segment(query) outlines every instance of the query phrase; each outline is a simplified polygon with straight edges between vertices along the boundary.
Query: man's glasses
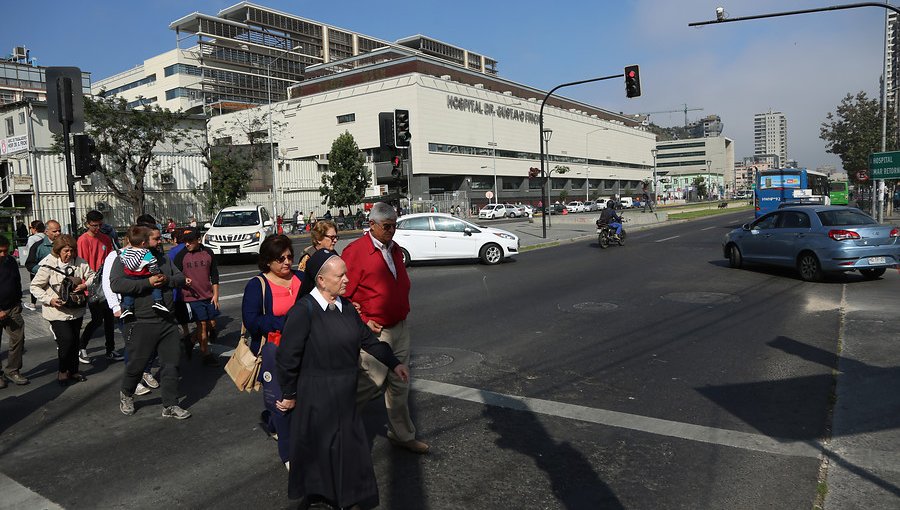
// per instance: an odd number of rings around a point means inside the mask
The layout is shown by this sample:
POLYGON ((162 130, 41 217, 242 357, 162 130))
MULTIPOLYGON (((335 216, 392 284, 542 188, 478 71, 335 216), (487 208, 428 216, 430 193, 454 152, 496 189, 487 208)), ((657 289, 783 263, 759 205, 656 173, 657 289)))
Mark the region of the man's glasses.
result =
POLYGON ((100 228, 102 224, 98 223, 89 223, 86 225, 90 228, 100 228))
POLYGON ((279 257, 274 258, 276 259, 273 260, 279 263, 283 263, 287 261, 293 262, 293 255, 283 255, 279 257))
POLYGON ((381 228, 381 229, 386 231, 390 230, 394 230, 396 228, 396 224, 394 223, 375 223, 378 224, 381 228))

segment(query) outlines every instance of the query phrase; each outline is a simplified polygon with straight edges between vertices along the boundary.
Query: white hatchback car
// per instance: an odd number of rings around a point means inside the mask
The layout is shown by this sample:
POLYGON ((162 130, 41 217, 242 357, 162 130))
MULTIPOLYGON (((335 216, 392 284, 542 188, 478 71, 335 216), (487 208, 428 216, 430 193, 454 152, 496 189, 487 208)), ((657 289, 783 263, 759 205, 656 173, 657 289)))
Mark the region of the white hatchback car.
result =
POLYGON ((401 216, 398 220, 394 239, 402 250, 405 265, 411 261, 449 259, 471 259, 478 258, 484 263, 490 265, 497 264, 519 252, 519 237, 509 232, 496 228, 479 226, 448 214, 440 213, 417 213, 401 216))
POLYGON ((585 211, 584 203, 580 201, 573 201, 565 206, 569 213, 580 213, 585 211))
POLYGON ((216 216, 213 222, 203 225, 207 229, 201 242, 217 255, 258 254, 263 240, 274 233, 273 222, 265 207, 257 205, 225 207, 216 216))
POLYGON ((494 219, 507 217, 511 214, 515 215, 516 211, 504 204, 488 204, 478 212, 478 219, 494 219))

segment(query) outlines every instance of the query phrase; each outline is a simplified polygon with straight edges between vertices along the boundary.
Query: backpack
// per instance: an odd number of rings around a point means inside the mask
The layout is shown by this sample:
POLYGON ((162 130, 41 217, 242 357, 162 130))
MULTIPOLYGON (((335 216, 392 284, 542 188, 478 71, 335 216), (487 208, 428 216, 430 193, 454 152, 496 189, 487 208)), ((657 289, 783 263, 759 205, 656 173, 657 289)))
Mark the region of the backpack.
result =
POLYGON ((97 269, 95 276, 91 281, 87 287, 87 300, 89 304, 106 303, 106 297, 102 285, 102 275, 104 263, 97 269))

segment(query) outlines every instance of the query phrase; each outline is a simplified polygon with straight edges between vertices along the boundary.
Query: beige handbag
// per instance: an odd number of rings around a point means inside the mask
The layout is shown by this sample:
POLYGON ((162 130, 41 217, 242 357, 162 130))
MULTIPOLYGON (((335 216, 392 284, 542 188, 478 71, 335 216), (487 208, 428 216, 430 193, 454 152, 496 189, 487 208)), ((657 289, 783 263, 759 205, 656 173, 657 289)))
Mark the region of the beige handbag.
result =
MULTIPOLYGON (((251 339, 249 333, 242 323, 241 334, 237 346, 225 366, 225 371, 236 385, 239 391, 259 391, 262 385, 258 379, 262 359, 260 354, 266 342, 265 338, 261 339, 259 349, 255 354, 250 348, 251 339)), ((263 310, 265 309, 265 283, 261 277, 257 276, 261 283, 263 310)))

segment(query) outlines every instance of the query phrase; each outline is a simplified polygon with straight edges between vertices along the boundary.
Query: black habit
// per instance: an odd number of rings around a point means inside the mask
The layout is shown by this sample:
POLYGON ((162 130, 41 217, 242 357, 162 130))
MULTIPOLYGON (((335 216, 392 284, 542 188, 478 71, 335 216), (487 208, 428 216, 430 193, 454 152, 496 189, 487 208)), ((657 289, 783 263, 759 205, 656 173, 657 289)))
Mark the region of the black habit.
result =
POLYGON ((356 504, 378 506, 378 492, 369 445, 362 421, 355 411, 360 347, 393 370, 399 363, 388 344, 378 340, 363 322, 350 302, 342 299, 342 309, 323 309, 313 296, 305 295, 288 312, 276 357, 278 379, 285 397, 296 393, 296 406, 291 412, 289 498, 296 499, 321 496, 343 508, 356 504))

